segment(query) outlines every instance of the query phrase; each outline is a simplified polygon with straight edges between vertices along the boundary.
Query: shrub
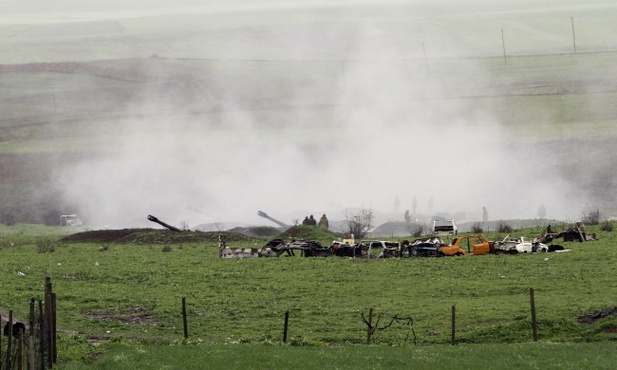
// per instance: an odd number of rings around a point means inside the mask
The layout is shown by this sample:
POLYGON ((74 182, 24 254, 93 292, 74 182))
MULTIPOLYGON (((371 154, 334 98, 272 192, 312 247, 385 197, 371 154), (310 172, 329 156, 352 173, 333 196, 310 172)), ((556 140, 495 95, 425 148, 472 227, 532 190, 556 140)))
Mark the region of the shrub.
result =
POLYGON ((171 252, 172 250, 171 246, 170 245, 166 245, 162 248, 162 252, 166 253, 167 252, 171 252))
POLYGON ((348 215, 349 236, 353 235, 357 238, 361 238, 365 237, 372 227, 372 221, 374 217, 373 213, 371 209, 361 209, 358 213, 353 215, 350 220, 348 215))
POLYGON ((415 237, 421 237, 424 231, 424 226, 420 224, 412 224, 408 225, 409 234, 415 237))
POLYGON ((513 229, 507 222, 503 221, 499 221, 497 224, 497 231, 501 233, 509 233, 513 232, 513 229))
POLYGON ((482 233, 483 231, 482 224, 479 222, 475 222, 472 226, 471 231, 474 233, 482 233))
POLYGON ((600 219, 601 215, 599 210, 597 209, 589 212, 589 214, 585 214, 583 211, 583 217, 581 221, 585 224, 588 225, 597 225, 600 223, 600 219))
POLYGON ((42 240, 37 243, 37 252, 40 253, 53 253, 55 250, 55 244, 50 240, 42 240))
POLYGON ((613 227, 612 223, 608 221, 605 221, 601 224, 600 229, 602 231, 611 232, 613 231, 613 227))

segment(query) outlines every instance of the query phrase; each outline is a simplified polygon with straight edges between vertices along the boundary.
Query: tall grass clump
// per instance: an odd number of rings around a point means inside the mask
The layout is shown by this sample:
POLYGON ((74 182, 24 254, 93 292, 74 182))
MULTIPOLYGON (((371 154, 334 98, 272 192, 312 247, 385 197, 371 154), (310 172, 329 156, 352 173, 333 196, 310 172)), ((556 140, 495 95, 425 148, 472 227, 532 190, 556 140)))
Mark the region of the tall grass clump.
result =
POLYGON ((600 230, 603 231, 608 232, 612 232, 613 230, 613 224, 609 221, 604 221, 600 226, 600 230))
POLYGON ((49 239, 44 239, 37 242, 37 252, 40 253, 51 253, 55 252, 55 242, 49 239))

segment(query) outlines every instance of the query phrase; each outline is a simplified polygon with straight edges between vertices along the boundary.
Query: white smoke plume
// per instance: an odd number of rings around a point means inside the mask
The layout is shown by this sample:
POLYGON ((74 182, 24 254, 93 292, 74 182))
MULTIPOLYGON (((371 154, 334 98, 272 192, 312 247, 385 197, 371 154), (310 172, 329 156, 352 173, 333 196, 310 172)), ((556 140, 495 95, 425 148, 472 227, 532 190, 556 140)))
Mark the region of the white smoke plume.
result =
MULTIPOLYGON (((427 31, 421 20, 397 33, 396 28, 422 14, 405 15, 405 5, 428 6, 429 2, 396 2, 376 9, 373 19, 365 5, 342 2, 340 8, 309 3, 271 2, 267 10, 256 10, 246 2, 239 1, 223 10, 230 27, 215 30, 234 37, 223 40, 205 37, 203 50, 198 43, 182 42, 183 48, 146 44, 141 52, 145 57, 155 54, 168 58, 217 58, 218 65, 210 60, 202 75, 183 77, 178 70, 179 85, 158 85, 150 90, 147 83, 137 97, 126 103, 121 132, 113 133, 114 145, 107 155, 63 171, 58 175, 66 201, 76 204, 92 225, 116 227, 147 225, 146 215, 152 214, 174 225, 185 220, 192 226, 202 223, 234 221, 256 224, 270 224, 256 214, 260 209, 288 224, 309 214, 328 214, 331 219, 343 219, 347 208, 370 208, 387 218, 402 220, 414 197, 418 199, 418 213, 428 216, 437 212, 468 214, 468 220, 479 219, 484 205, 492 218, 534 218, 541 203, 547 207, 547 217, 564 218, 573 215, 566 198, 572 190, 569 184, 542 162, 541 151, 533 152, 525 145, 511 145, 508 133, 488 104, 477 105, 474 99, 457 98, 462 89, 447 76, 440 76, 437 56, 463 54, 456 42, 427 31), (272 9, 292 15, 290 20, 273 21, 272 9), (245 65, 253 70, 241 70, 237 79, 229 74, 245 65), (399 209, 392 206, 396 196, 402 201, 399 209), (242 19, 250 19, 248 31, 242 27, 242 19), (195 93, 182 95, 183 88, 195 93), (209 114, 193 114, 201 109, 209 114)), ((481 76, 477 86, 492 85, 474 59, 462 59, 458 73, 481 76)), ((180 3, 178 14, 210 14, 215 11, 189 1, 180 3)), ((156 59, 143 63, 150 79, 165 64, 156 59)), ((80 15, 84 18, 113 14, 93 9, 80 15)), ((120 19, 126 28, 141 20, 120 19)), ((135 17, 137 6, 122 13, 135 17)), ((150 7, 151 13, 163 17, 164 12, 150 7)), ((482 91, 466 91, 469 96, 482 95, 482 91)))

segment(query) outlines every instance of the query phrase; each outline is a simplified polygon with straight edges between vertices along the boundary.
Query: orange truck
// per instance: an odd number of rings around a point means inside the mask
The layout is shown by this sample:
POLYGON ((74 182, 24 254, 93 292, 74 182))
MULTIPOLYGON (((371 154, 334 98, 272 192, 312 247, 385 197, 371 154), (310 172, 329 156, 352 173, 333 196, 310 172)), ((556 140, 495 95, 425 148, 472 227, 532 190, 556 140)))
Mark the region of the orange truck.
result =
POLYGON ((442 246, 439 248, 443 255, 450 256, 456 256, 468 254, 479 255, 489 254, 494 252, 493 242, 489 241, 483 234, 472 234, 470 235, 458 236, 452 240, 452 244, 442 246))

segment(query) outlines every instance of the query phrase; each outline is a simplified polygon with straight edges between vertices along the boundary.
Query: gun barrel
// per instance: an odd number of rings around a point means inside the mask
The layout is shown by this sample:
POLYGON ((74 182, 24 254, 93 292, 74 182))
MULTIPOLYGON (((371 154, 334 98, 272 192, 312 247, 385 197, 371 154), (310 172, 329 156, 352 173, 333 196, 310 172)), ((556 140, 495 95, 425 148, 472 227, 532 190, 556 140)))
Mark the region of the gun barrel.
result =
POLYGON ((151 215, 149 215, 148 214, 147 219, 151 221, 159 224, 172 231, 180 232, 181 230, 162 221, 161 221, 157 218, 151 215))
POLYGON ((289 226, 282 222, 271 217, 264 212, 260 211, 258 211, 258 215, 267 219, 277 224, 283 228, 287 229, 289 226))

